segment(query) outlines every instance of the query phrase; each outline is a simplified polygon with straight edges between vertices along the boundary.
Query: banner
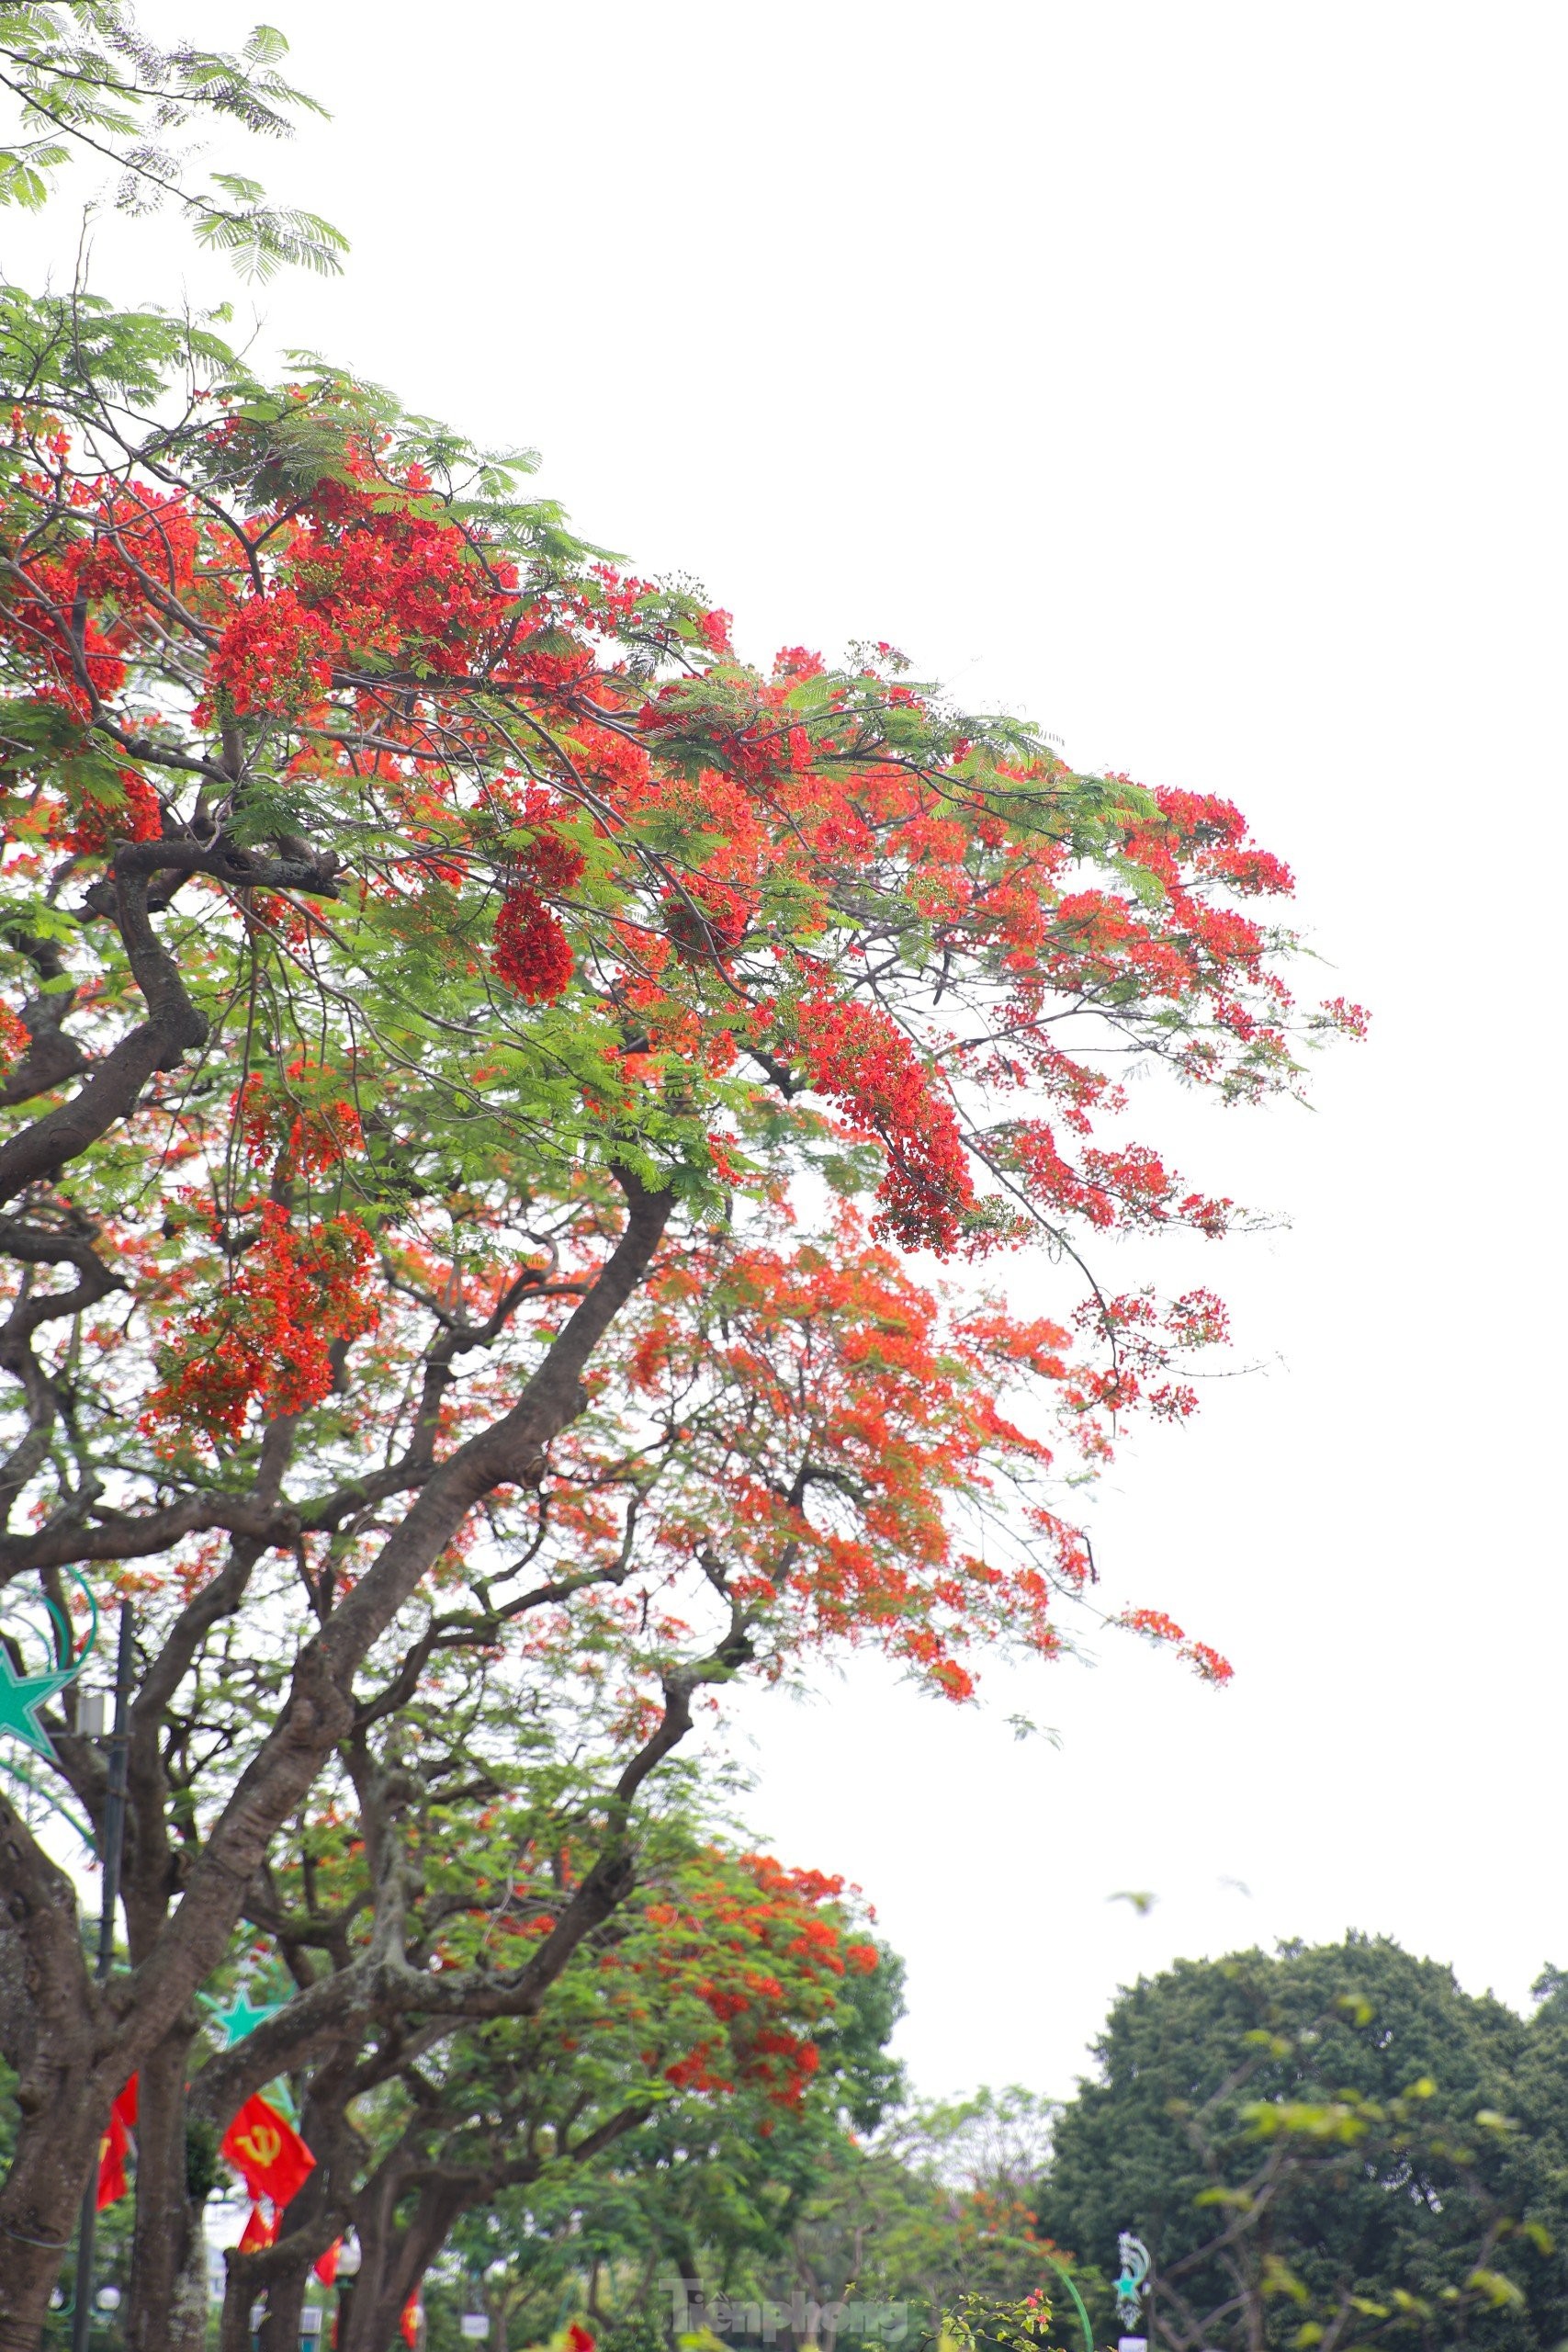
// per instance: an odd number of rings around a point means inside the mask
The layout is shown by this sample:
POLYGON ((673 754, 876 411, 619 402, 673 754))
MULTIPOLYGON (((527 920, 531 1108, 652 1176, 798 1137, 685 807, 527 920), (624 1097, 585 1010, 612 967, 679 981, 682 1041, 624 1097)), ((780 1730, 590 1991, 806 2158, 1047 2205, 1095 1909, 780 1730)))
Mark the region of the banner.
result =
POLYGON ((289 2203, 314 2166, 315 2157, 286 2119, 258 2094, 248 2099, 236 2115, 221 2143, 220 2154, 241 2173, 253 2201, 265 2194, 280 2211, 289 2203))

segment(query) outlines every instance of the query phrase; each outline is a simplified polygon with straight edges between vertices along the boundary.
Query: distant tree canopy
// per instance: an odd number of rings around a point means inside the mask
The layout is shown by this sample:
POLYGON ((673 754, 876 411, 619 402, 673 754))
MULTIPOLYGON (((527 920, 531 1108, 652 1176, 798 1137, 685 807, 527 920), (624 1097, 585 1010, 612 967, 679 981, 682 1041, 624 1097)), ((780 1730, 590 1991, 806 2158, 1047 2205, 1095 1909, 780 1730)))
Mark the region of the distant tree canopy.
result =
MULTIPOLYGON (((1111 2282, 1121 2229, 1137 2229, 1155 2256, 1149 2331, 1158 2352, 1560 2352, 1568 2325, 1568 1980, 1549 1970, 1532 2018, 1459 1990, 1450 1971, 1379 1939, 1182 1963, 1120 1997, 1098 2049, 1099 2075, 1064 2109, 1019 2087, 953 2102, 909 2102, 886 2045, 901 2003, 897 1960, 847 1973, 806 2098, 778 2100, 765 2085, 718 2099, 689 2086, 632 2115, 637 2075, 607 2041, 538 2070, 534 2106, 575 2071, 585 2086, 610 2065, 628 2127, 578 2161, 515 2171, 468 2206, 425 2279, 429 2352, 457 2352, 461 2312, 484 2308, 498 2352, 565 2342, 568 2321, 584 2321, 603 2352, 659 2352, 680 2337, 788 2352, 881 2352, 885 2346, 1016 2352, 1025 2313, 1032 2344, 1080 2352, 1084 2305, 1099 2346, 1120 2333, 1111 2282)), ((469 2035, 453 2052, 472 2084, 484 2040, 469 2035)), ((511 2041, 483 2061, 503 2096, 511 2041)), ((620 1914, 615 1948, 636 1959, 637 1928, 620 1914)), ((658 1997, 675 2020, 686 1992, 673 1982, 658 1997)), ((554 2004, 570 2028, 573 1988, 565 1979, 554 2004)))
POLYGON ((953 2102, 893 2103, 901 2085, 884 2051, 897 2005, 898 1964, 887 1955, 878 1970, 853 1977, 812 2097, 759 2135, 733 2100, 712 2108, 711 2129, 692 2139, 690 2114, 668 2106, 588 2176, 564 2182, 554 2198, 525 2188, 457 2232, 446 2279, 433 2278, 428 2302, 432 2346, 443 2352, 461 2299, 482 2289, 498 2342, 517 2348, 543 2338, 577 2297, 604 2352, 649 2352, 679 2337, 853 2352, 962 2341, 964 2327, 998 2347, 1017 2338, 1009 2318, 1043 2290, 1046 2307, 1031 2306, 1030 2341, 1080 2346, 1069 2296, 1039 2238, 1031 2204, 1049 2136, 1051 2104, 1016 2088, 953 2102))
POLYGON ((1082 2256, 1110 2262, 1121 2229, 1136 2229, 1154 2254, 1151 2340, 1168 2352, 1259 2352, 1279 2346, 1339 2352, 1372 2343, 1427 2347, 1467 2343, 1513 2352, 1559 2346, 1568 2331, 1568 1989, 1554 1973, 1542 1980, 1545 2001, 1528 2023, 1495 1999, 1463 1994, 1447 1967, 1412 1957, 1389 1940, 1351 1936, 1342 1944, 1186 1962, 1122 1994, 1096 2048, 1097 2072, 1060 2115, 1053 2159, 1038 2194, 1042 2228, 1082 2256))

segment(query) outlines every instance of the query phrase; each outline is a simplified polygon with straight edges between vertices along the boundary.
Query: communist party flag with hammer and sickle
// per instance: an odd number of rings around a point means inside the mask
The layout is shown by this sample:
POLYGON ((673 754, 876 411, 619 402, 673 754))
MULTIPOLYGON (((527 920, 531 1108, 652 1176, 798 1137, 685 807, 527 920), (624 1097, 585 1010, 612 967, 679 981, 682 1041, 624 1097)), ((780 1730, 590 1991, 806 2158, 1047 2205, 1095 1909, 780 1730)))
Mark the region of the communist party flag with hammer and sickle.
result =
POLYGON ((315 2165, 314 2155, 284 2117, 257 2093, 248 2099, 233 2119, 220 2144, 220 2154, 241 2173, 253 2201, 265 2195, 280 2211, 289 2203, 315 2165))
POLYGON ((111 2106, 108 2128, 100 2140, 96 2206, 99 2211, 127 2194, 126 2157, 130 2146, 130 2131, 137 2121, 139 2076, 133 2074, 111 2106))
POLYGON ((260 2251, 271 2246, 277 2237, 276 2218, 270 2220, 263 2213, 259 2205, 253 2206, 236 2249, 243 2254, 260 2251))

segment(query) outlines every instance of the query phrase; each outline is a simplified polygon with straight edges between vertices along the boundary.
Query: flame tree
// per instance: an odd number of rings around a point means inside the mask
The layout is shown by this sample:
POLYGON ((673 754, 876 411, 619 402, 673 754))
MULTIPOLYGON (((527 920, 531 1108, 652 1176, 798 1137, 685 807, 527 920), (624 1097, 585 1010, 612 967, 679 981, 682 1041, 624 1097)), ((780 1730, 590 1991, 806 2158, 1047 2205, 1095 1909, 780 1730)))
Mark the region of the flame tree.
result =
POLYGON ((892 2019, 896 1994, 866 1985, 884 1962, 839 1881, 736 1849, 705 1826, 697 1775, 668 1773, 639 1831, 636 1883, 559 1960, 554 1951, 605 1835, 582 1761, 566 1767, 557 1714, 569 1713, 579 1736, 596 1713, 592 1694, 549 1661, 533 1689, 469 1694, 360 1744, 340 1790, 327 1789, 271 1857, 264 1889, 254 1890, 241 1968, 282 2007, 195 2073, 188 2109, 206 2133, 285 2069, 316 2165, 277 2220, 273 2245, 231 2257, 221 2343, 245 2352, 256 2295, 265 2296, 265 2352, 294 2346, 310 2269, 352 2224, 364 2259, 340 2335, 342 2352, 379 2352, 457 2221, 520 2193, 545 2209, 602 2191, 658 2164, 672 2142, 696 2159, 716 2134, 809 2148, 835 2135, 838 2109, 868 2073, 852 2063, 868 2013, 892 2019))
MULTIPOLYGON (((558 1643, 616 1679, 621 1745, 592 1863, 531 1969, 561 1968, 634 1884, 637 1806, 708 1694, 739 1671, 778 1675, 813 1645, 873 1643, 956 1699, 987 1641, 1048 1656, 1091 1566, 1055 1476, 1104 1457, 1119 1416, 1190 1410, 1181 1358, 1224 1334, 1214 1295, 1117 1295, 1085 1262, 1095 1237, 1179 1225, 1218 1237, 1235 1216, 1127 1131, 1121 1056, 1246 1102, 1296 1085, 1304 1045, 1359 1019, 1346 1004, 1298 1009, 1281 975, 1292 937, 1267 914, 1291 879, 1226 801, 1073 773, 1027 726, 957 712, 881 644, 834 668, 797 647, 761 672, 735 652, 728 616, 686 587, 639 581, 580 542, 525 475, 323 366, 259 383, 206 324, 8 291, 0 321, 0 778, 6 1453, 0 1578, 63 1605, 65 1571, 85 1568, 136 1601, 141 1653, 130 1740, 123 1971, 89 1983, 71 1884, 7 1805, 0 1842, 6 2054, 18 2074, 17 2154, 1 2195, 0 2348, 31 2346, 110 2100, 141 2070, 142 2152, 132 2341, 171 2344, 194 1995, 230 1953, 285 1827, 370 1727, 501 1660, 558 1643), (1055 1317, 1024 1320, 986 1295, 987 1265, 1034 1243, 1066 1270, 1055 1317), (248 1693, 212 1727, 214 1677, 248 1693)), ((58 1772, 96 1822, 105 1781, 67 1690, 50 1723, 58 1772)))

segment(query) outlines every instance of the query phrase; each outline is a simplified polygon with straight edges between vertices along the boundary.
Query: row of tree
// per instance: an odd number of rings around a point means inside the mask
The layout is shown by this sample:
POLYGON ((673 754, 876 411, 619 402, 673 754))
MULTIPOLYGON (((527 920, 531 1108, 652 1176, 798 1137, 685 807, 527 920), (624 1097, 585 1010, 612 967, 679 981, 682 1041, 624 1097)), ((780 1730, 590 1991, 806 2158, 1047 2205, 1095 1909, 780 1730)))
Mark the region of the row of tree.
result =
POLYGON ((839 2097, 858 2101, 856 2131, 846 2109, 776 2143, 734 2135, 618 2153, 553 2204, 525 2193, 473 2222, 428 2293, 432 2345, 457 2344, 457 2314, 481 2296, 497 2318, 496 2346, 543 2341, 568 2313, 581 2313, 607 2344, 650 2349, 680 2331, 672 2313, 730 2342, 862 2352, 953 2336, 965 2313, 991 2344, 1019 2340, 1009 2317, 1042 2293, 1051 2309, 1039 2338, 1060 2346, 1114 2343, 1120 2329, 1113 2290, 1120 2234, 1132 2230, 1153 2256, 1140 2328, 1162 2352, 1350 2352, 1350 2347, 1553 2352, 1568 2338, 1568 1984, 1549 1971, 1529 2019, 1386 1940, 1357 1938, 1178 1965, 1119 1997, 1079 2092, 1059 2109, 1019 2089, 948 2107, 903 2105, 884 2075, 846 2067, 839 2097))
MULTIPOLYGON (((255 2224, 231 2262, 223 2342, 291 2352, 304 2282, 351 2229, 363 2255, 342 2352, 380 2352, 456 2231, 607 2159, 738 2138, 782 2150, 846 2098, 819 2090, 886 1965, 834 1881, 746 1852, 710 1724, 726 1684, 867 1645, 955 1702, 987 1646, 1053 1658, 1067 1611, 1103 1615, 1073 1491, 1134 1412, 1189 1413, 1188 1362, 1225 1336, 1213 1294, 1114 1288, 1084 1255, 1107 1237, 1225 1232, 1235 1204, 1185 1182, 1125 1123, 1136 1070, 1250 1102, 1300 1085, 1302 1049, 1359 1023, 1353 1006, 1292 1001, 1287 873, 1224 800, 1075 772, 1027 725, 957 709, 885 643, 754 666, 690 583, 643 582, 579 540, 525 475, 325 363, 266 381, 211 317, 117 308, 81 287, 0 293, 0 2007, 11 2143, 0 2199, 0 2352, 37 2352, 85 2187, 136 2115, 125 2340, 139 2352, 196 2352, 208 2334, 203 2212, 225 2161, 256 2190, 255 2224), (124 1741, 105 1743, 83 1701, 94 1609, 129 1610, 133 1681, 124 1741), (937 1273, 1031 1244, 1060 1271, 1048 1317, 937 1273), (108 1972, 92 1969, 64 1822, 120 1869, 108 1972)), ((116 155, 133 205, 166 184, 209 238, 256 261, 333 258, 331 234, 229 174, 186 196, 169 138, 200 115, 276 132, 295 103, 268 30, 237 55, 154 49, 117 3, 4 4, 0 59, 30 136, 0 155, 0 198, 39 201, 73 141, 116 155)), ((1225 1661, 1152 1608, 1119 1619, 1221 1681, 1225 1661)))

